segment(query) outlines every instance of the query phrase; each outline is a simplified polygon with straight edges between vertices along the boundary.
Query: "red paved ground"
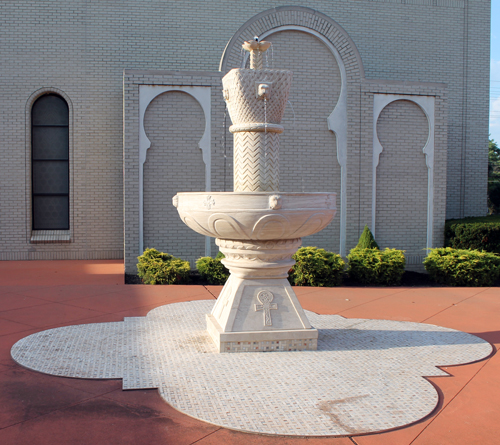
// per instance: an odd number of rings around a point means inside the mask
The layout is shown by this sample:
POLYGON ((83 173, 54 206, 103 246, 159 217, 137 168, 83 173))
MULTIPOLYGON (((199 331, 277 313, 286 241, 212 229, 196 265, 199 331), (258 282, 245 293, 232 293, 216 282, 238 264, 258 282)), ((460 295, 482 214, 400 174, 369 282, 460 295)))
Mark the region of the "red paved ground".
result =
MULTIPOLYGON (((85 380, 54 377, 29 371, 15 364, 10 357, 10 349, 17 340, 37 331, 65 325, 122 320, 126 316, 142 316, 155 307, 173 302, 215 298, 221 290, 220 286, 140 286, 123 284, 123 263, 119 261, 22 261, 16 262, 0 262, 0 444, 176 444, 261 444, 406 445, 443 445, 500 444, 500 357, 496 355, 475 364, 445 368, 452 376, 430 378, 440 393, 440 403, 434 413, 417 424, 386 433, 340 438, 293 438, 262 436, 235 432, 199 421, 179 413, 164 402, 155 390, 121 391, 121 380, 85 380)), ((500 288, 352 288, 297 288, 296 292, 305 309, 327 314, 338 314, 348 317, 403 320, 430 323, 457 329, 480 336, 498 347, 500 343, 500 288)))

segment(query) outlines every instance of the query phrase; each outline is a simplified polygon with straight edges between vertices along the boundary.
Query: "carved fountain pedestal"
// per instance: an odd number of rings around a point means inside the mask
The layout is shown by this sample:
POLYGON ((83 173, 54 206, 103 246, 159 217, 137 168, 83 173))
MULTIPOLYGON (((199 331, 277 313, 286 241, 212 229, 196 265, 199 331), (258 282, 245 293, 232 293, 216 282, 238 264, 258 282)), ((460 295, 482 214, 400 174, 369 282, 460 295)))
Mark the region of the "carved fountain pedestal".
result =
POLYGON ((281 122, 288 97, 292 76, 291 71, 263 69, 262 54, 269 46, 269 42, 247 41, 243 46, 250 54, 250 69, 233 69, 223 79, 223 93, 233 125, 229 129, 234 135, 234 192, 208 192, 178 193, 172 200, 185 224, 200 234, 215 237, 220 250, 226 256, 222 261, 230 271, 230 275, 211 313, 207 315, 207 330, 221 352, 317 350, 318 331, 311 326, 294 292, 287 280, 288 272, 295 263, 292 256, 301 245, 301 238, 319 232, 330 223, 336 213, 336 193, 279 193, 279 134, 283 132, 281 122))

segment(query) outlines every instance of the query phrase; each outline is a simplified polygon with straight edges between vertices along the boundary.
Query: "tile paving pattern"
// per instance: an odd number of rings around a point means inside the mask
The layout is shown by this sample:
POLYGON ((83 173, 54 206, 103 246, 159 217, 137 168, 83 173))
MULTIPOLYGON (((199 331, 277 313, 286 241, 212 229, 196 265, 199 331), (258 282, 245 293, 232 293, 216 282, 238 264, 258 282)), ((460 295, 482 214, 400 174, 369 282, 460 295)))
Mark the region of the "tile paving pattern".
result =
POLYGON ((386 430, 416 422, 433 411, 438 401, 438 394, 432 385, 422 377, 446 375, 438 366, 461 364, 477 361, 491 354, 493 346, 478 337, 455 330, 426 324, 381 320, 346 319, 337 315, 322 315, 306 312, 311 324, 320 331, 317 351, 218 354, 205 329, 205 314, 211 311, 214 301, 203 300, 166 305, 156 308, 145 317, 125 318, 123 322, 101 323, 63 327, 36 333, 17 342, 10 351, 15 361, 30 369, 58 376, 99 379, 123 378, 123 389, 157 388, 165 401, 186 414, 223 427, 257 433, 288 435, 348 435, 386 430))

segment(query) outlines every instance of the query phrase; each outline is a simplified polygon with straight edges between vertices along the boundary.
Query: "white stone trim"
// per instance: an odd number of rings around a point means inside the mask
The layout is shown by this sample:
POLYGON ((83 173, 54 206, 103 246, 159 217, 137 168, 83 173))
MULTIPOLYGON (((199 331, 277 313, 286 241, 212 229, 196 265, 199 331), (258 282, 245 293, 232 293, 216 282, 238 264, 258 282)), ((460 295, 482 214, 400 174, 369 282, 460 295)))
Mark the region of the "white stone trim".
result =
MULTIPOLYGON (((324 43, 334 56, 339 68, 341 76, 341 91, 336 105, 327 120, 329 130, 335 133, 336 137, 337 159, 341 169, 340 215, 340 247, 339 252, 341 256, 346 257, 346 237, 347 215, 346 209, 347 199, 347 79, 345 66, 339 53, 330 41, 323 35, 312 29, 303 26, 291 25, 285 25, 268 30, 260 35, 258 39, 263 39, 275 33, 285 31, 297 31, 307 33, 314 36, 324 43)), ((248 57, 248 53, 243 57, 242 68, 244 68, 248 57)))
MULTIPOLYGON (((205 118, 205 128, 204 133, 198 144, 202 151, 203 161, 205 165, 205 191, 211 191, 211 86, 184 86, 162 85, 139 85, 139 255, 144 251, 144 164, 146 160, 147 152, 151 145, 151 141, 147 137, 144 127, 144 116, 149 105, 155 98, 161 94, 172 91, 180 91, 188 94, 198 101, 203 110, 205 118)), ((211 254, 210 237, 205 237, 205 255, 210 256, 211 254)))
POLYGON ((375 93, 373 104, 373 149, 372 172, 372 219, 371 230, 374 236, 376 232, 376 171, 383 148, 378 138, 377 131, 377 121, 383 109, 392 102, 399 100, 405 100, 410 101, 418 105, 427 117, 429 128, 427 141, 423 149, 428 170, 427 218, 427 238, 426 247, 430 249, 433 245, 433 221, 434 199, 434 139, 435 117, 435 97, 431 96, 423 96, 375 93))
POLYGON ((60 243, 69 243, 71 240, 71 230, 32 230, 31 233, 30 243, 35 244, 60 243))

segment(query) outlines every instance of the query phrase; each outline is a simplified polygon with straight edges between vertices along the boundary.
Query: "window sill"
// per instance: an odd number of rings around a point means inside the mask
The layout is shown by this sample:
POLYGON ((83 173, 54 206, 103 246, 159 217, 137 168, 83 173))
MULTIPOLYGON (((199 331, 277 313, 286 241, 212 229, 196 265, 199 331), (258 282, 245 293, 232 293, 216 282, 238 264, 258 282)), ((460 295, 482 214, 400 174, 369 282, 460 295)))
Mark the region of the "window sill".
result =
POLYGON ((61 243, 71 243, 71 230, 32 230, 30 242, 33 244, 61 243))

